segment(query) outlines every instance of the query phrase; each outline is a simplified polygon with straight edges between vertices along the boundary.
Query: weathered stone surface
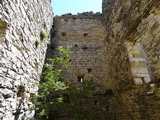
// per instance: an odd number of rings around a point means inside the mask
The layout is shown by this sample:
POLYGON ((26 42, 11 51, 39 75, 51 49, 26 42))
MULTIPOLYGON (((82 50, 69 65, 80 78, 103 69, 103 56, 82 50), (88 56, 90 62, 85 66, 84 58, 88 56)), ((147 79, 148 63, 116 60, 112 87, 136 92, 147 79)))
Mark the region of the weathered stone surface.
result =
POLYGON ((110 65, 109 70, 112 71, 108 76, 115 89, 115 95, 110 99, 110 104, 114 106, 117 120, 122 120, 133 119, 137 120, 148 119, 155 120, 159 119, 160 110, 159 108, 160 106, 158 93, 159 89, 159 73, 160 71, 158 66, 159 62, 159 17, 160 17, 159 10, 160 1, 156 0, 150 0, 146 2, 145 0, 137 1, 139 0, 112 0, 103 0, 103 15, 105 18, 107 33, 107 41, 108 55, 109 59, 108 62, 113 62, 110 65), (158 87, 153 90, 151 83, 155 82, 158 87))
POLYGON ((29 0, 31 1, 25 0, 10 0, 12 1, 5 0, 1 0, 0 3, 0 62, 0 119, 5 120, 25 120, 34 116, 34 111, 29 111, 29 107, 34 105, 30 99, 30 93, 36 94, 38 89, 36 84, 35 86, 33 81, 39 81, 39 73, 41 73, 44 61, 45 53, 47 46, 47 41, 42 42, 42 45, 36 48, 35 44, 36 38, 40 38, 40 32, 44 29, 46 30, 47 34, 49 34, 52 24, 53 15, 52 10, 50 6, 50 0, 29 0))
MULTIPOLYGON (((116 119, 119 120, 136 119, 134 120, 151 119, 156 120, 160 118, 159 114, 160 108, 159 110, 160 103, 156 101, 159 100, 159 75, 160 70, 159 63, 159 46, 160 48, 159 41, 160 36, 159 21, 160 14, 159 9, 160 2, 157 0, 150 0, 147 2, 144 0, 140 1, 122 0, 123 1, 115 0, 104 0, 102 5, 103 9, 102 15, 96 16, 91 13, 87 13, 76 15, 67 14, 59 17, 55 17, 55 26, 52 32, 52 42, 51 49, 55 49, 56 45, 60 45, 64 46, 71 45, 73 48, 71 57, 72 65, 71 69, 66 70, 67 74, 63 77, 67 79, 72 79, 77 85, 77 76, 84 76, 85 79, 93 77, 95 80, 102 87, 98 90, 103 90, 109 87, 111 87, 114 91, 113 95, 106 100, 110 107, 114 109, 108 111, 116 116, 107 119, 112 120, 116 119), (86 68, 93 68, 93 74, 90 76, 87 72, 86 68), (153 90, 152 82, 154 83, 156 80, 157 88, 155 87, 153 90), (103 21, 100 23, 97 21, 103 21), (102 28, 98 27, 102 25, 102 28), (93 25, 96 28, 92 28, 93 25), (84 50, 85 47, 85 53, 84 50)), ((52 50, 47 54, 52 54, 52 50)))
MULTIPOLYGON (((107 80, 106 72, 107 58, 107 48, 105 44, 106 35, 105 34, 106 32, 105 27, 103 24, 103 20, 101 15, 94 14, 88 13, 81 14, 75 15, 74 16, 68 15, 64 15, 59 17, 55 17, 54 20, 54 27, 51 32, 52 36, 51 46, 49 46, 48 51, 47 57, 55 57, 57 54, 56 48, 58 45, 66 47, 69 46, 73 47, 72 48, 72 53, 70 56, 71 63, 71 67, 67 68, 64 73, 66 73, 61 77, 65 80, 67 80, 73 84, 78 88, 82 87, 84 82, 88 80, 93 80, 100 87, 97 87, 96 91, 98 95, 93 97, 93 96, 88 98, 81 102, 85 109, 89 106, 93 106, 93 108, 95 104, 98 105, 97 110, 98 114, 102 115, 99 119, 107 119, 109 118, 108 114, 109 114, 108 110, 109 108, 107 103, 108 97, 110 95, 104 95, 107 89, 110 89, 109 93, 112 94, 113 90, 112 92, 110 81, 107 80)), ((66 115, 62 113, 60 117, 60 119, 72 119, 70 113, 66 115)), ((109 116, 114 117, 112 113, 109 116)), ((86 114, 88 113, 83 113, 86 114)))
MULTIPOLYGON (((107 49, 104 43, 105 37, 106 39, 105 32, 105 28, 103 25, 102 19, 99 19, 99 17, 95 18, 92 18, 92 16, 85 17, 77 15, 77 18, 75 19, 71 17, 67 16, 55 17, 54 20, 54 27, 52 31, 52 35, 54 32, 55 36, 52 39, 52 44, 57 43, 57 45, 64 46, 71 46, 72 48, 71 61, 71 68, 67 69, 65 73, 66 73, 63 77, 73 82, 78 85, 82 83, 78 83, 78 76, 83 76, 85 82, 85 80, 89 80, 93 78, 98 84, 104 85, 104 89, 108 84, 105 75, 105 66, 104 66, 107 62, 107 58, 105 58, 105 57, 107 53, 107 49), (78 17, 83 17, 81 18, 78 17)), ((53 51, 55 49, 52 49, 51 51, 50 49, 50 54, 54 55, 55 52, 53 51)))
MULTIPOLYGON (((140 0, 103 0, 102 9, 103 7, 102 14, 90 12, 80 13, 77 15, 67 14, 54 18, 55 25, 51 32, 52 39, 47 56, 56 55, 55 47, 58 45, 66 46, 68 45, 72 46, 72 51, 71 59, 72 65, 70 69, 66 70, 66 73, 63 77, 73 81, 79 86, 78 79, 83 77, 84 81, 93 78, 99 85, 98 91, 104 92, 110 90, 112 91, 110 96, 104 99, 101 95, 97 99, 101 105, 100 110, 103 114, 101 118, 105 120, 156 120, 160 120, 160 47, 160 0, 140 0)), ((34 117, 35 111, 28 111, 29 107, 34 106, 33 101, 30 101, 30 97, 37 92, 38 88, 34 83, 34 81, 39 81, 38 74, 42 71, 45 54, 45 50, 47 46, 47 41, 42 41, 42 45, 36 48, 35 44, 36 38, 40 38, 40 33, 44 28, 49 35, 52 23, 52 14, 50 4, 51 0, 36 0, 26 1, 28 0, 19 1, 0 0, 0 67, 0 119, 5 120, 21 120, 34 117)), ((94 98, 89 99, 86 104, 92 105, 94 98)))

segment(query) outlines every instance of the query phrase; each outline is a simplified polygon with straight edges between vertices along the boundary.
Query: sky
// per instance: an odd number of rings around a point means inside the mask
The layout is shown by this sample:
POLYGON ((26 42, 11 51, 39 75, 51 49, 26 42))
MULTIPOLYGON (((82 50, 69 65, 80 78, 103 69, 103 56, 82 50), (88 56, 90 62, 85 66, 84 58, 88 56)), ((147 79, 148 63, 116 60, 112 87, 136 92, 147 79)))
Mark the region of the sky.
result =
POLYGON ((60 15, 68 13, 76 14, 79 13, 93 11, 94 13, 97 12, 101 12, 102 0, 52 0, 52 8, 55 16, 56 15, 60 15))

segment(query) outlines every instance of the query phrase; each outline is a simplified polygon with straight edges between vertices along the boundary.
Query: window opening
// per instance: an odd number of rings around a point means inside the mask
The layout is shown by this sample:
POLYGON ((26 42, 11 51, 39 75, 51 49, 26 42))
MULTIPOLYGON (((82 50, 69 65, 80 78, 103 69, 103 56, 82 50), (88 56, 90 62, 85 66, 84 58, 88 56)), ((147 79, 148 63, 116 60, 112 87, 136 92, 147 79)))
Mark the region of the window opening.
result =
MULTIPOLYGON (((136 42, 126 41, 125 43, 127 50, 130 63, 131 69, 132 74, 135 85, 142 85, 144 81, 146 83, 152 82, 150 81, 153 79, 149 64, 147 55, 145 51, 144 52, 143 44, 140 43, 142 42, 136 42)), ((138 41, 140 41, 139 39, 138 41)))
POLYGON ((66 33, 64 32, 62 32, 62 36, 66 36, 66 33))
POLYGON ((91 73, 93 71, 91 70, 93 69, 89 68, 87 69, 88 73, 91 73))
POLYGON ((77 43, 76 45, 75 43, 74 47, 78 47, 77 43))
POLYGON ((88 36, 88 33, 84 33, 83 35, 84 37, 88 36))
POLYGON ((84 81, 84 76, 79 76, 77 77, 78 81, 79 82, 83 83, 84 81))
POLYGON ((19 86, 18 87, 17 97, 23 97, 25 91, 25 87, 21 85, 19 86))
POLYGON ((107 107, 103 108, 105 111, 109 111, 109 106, 105 106, 107 107))
POLYGON ((98 105, 98 101, 93 101, 94 106, 98 105))

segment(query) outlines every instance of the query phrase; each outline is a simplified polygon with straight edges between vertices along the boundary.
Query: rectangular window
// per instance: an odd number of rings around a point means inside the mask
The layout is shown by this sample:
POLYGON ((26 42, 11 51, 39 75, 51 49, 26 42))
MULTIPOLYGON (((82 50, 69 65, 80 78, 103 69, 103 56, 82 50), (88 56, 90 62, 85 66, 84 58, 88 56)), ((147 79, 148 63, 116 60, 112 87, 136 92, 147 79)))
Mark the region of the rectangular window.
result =
POLYGON ((84 81, 84 76, 80 75, 82 76, 77 76, 77 78, 78 82, 79 82, 83 83, 84 81))

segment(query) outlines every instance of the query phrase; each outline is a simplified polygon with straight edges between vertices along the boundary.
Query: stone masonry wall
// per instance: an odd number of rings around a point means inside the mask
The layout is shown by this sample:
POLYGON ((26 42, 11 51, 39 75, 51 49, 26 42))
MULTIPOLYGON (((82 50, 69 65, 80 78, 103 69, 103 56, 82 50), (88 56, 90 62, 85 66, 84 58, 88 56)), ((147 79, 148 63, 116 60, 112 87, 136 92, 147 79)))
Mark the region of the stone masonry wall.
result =
MULTIPOLYGON (((106 57, 105 59, 106 53, 106 48, 104 43, 105 37, 105 29, 102 24, 102 20, 100 19, 93 19, 81 18, 83 19, 78 18, 74 19, 75 18, 59 17, 55 17, 54 20, 54 28, 52 31, 55 35, 52 39, 52 46, 56 46, 58 45, 66 47, 67 46, 71 46, 72 48, 71 61, 71 68, 69 68, 66 72, 65 78, 77 84, 78 82, 78 76, 82 76, 84 77, 84 81, 87 80, 94 79, 97 83, 102 84, 106 81, 104 75, 105 77, 105 72, 104 65, 106 62, 106 57)), ((54 49, 52 49, 52 54, 56 54, 54 49)))
POLYGON ((102 112, 101 120, 160 120, 160 36, 160 0, 103 0, 102 7, 102 14, 90 12, 80 13, 77 15, 66 14, 59 17, 54 17, 54 25, 51 31, 53 14, 50 5, 51 0, 9 0, 0 0, 0 84, 0 119, 5 120, 26 120, 32 118, 34 115, 35 111, 30 111, 29 109, 34 106, 35 101, 32 97, 37 93, 38 88, 35 82, 39 82, 39 74, 42 72, 48 40, 42 40, 40 35, 43 29, 49 34, 51 34, 51 43, 48 48, 47 57, 53 57, 57 54, 56 47, 59 45, 72 47, 71 61, 72 63, 71 67, 65 71, 64 79, 73 82, 79 88, 85 80, 93 79, 98 85, 97 91, 100 92, 99 96, 89 98, 86 105, 99 105, 98 110, 102 112), (36 46, 37 40, 41 40, 41 44, 36 46))
MULTIPOLYGON (((110 83, 107 78, 108 73, 107 69, 108 61, 107 52, 107 48, 105 43, 106 35, 105 25, 103 25, 103 19, 101 15, 95 17, 95 15, 88 13, 86 13, 86 14, 74 16, 68 15, 69 14, 58 17, 54 17, 54 27, 51 34, 52 34, 52 39, 50 49, 48 53, 48 57, 53 57, 57 54, 56 49, 57 46, 71 46, 72 48, 72 53, 70 56, 71 63, 71 67, 66 70, 65 71, 63 76, 64 80, 66 80, 70 82, 76 86, 78 88, 80 88, 86 80, 90 80, 92 79, 95 83, 99 84, 96 91, 98 95, 99 96, 94 96, 90 98, 88 98, 84 104, 84 107, 91 106, 95 107, 94 106, 95 102, 99 109, 97 109, 98 113, 102 114, 101 115, 100 119, 104 120, 115 117, 113 115, 108 109, 112 109, 108 105, 108 94, 112 94, 112 87, 110 83), (107 94, 106 96, 103 94, 107 94)), ((67 119, 67 116, 65 116, 65 119, 67 119)))
POLYGON ((106 45, 107 43, 109 63, 111 63, 109 69, 112 73, 108 75, 111 80, 114 88, 114 93, 110 101, 110 105, 114 108, 115 112, 115 116, 117 120, 156 120, 160 119, 160 94, 159 81, 159 45, 159 19, 160 15, 159 10, 160 1, 156 0, 151 0, 147 1, 143 0, 140 1, 136 0, 130 1, 132 0, 103 0, 103 15, 105 18, 107 34, 106 45))
POLYGON ((32 97, 37 93, 37 85, 34 83, 39 81, 39 75, 42 70, 45 57, 46 50, 47 44, 47 40, 42 42, 42 44, 36 47, 35 42, 36 44, 36 39, 40 39, 40 34, 43 28, 49 35, 52 24, 53 15, 52 10, 50 6, 50 0, 1 0, 0 3, 0 61, 0 120, 25 120, 34 117, 34 111, 30 111, 29 109, 34 106, 34 101, 32 97))
POLYGON ((160 2, 156 0, 151 0, 146 3, 146 1, 132 1, 126 0, 122 1, 116 0, 113 1, 109 0, 103 0, 103 11, 102 15, 100 14, 93 15, 93 13, 88 13, 76 15, 67 14, 60 17, 55 18, 55 25, 53 31, 51 51, 56 54, 55 49, 55 45, 60 45, 64 46, 71 45, 73 48, 73 52, 71 56, 72 66, 68 71, 67 69, 65 78, 74 81, 76 85, 79 84, 77 78, 79 77, 83 79, 93 78, 99 85, 101 89, 98 89, 104 91, 110 88, 114 94, 105 100, 107 105, 108 111, 105 115, 110 116, 107 113, 113 114, 114 117, 102 118, 111 120, 115 119, 122 120, 122 119, 127 120, 133 119, 134 120, 143 120, 141 119, 155 120, 160 119, 159 113, 159 109, 160 103, 156 101, 160 100, 159 75, 159 7, 160 2), (94 52, 95 49, 91 52, 93 46, 92 37, 97 41, 96 46, 100 46, 102 50, 94 52), (102 21, 101 22, 103 27, 99 28, 98 21, 102 21), (98 33, 101 32, 101 34, 95 39, 96 34, 94 33, 98 33), (97 25, 93 30, 91 24, 97 25), (97 58, 102 60, 98 61, 98 66, 96 66, 97 62, 96 63, 97 58), (103 74, 101 74, 99 68, 102 68, 103 74), (104 40, 102 41, 100 40, 102 35, 104 40), (103 28, 105 30, 103 31, 99 30, 103 28), (92 21, 96 19, 96 23, 92 21), (91 37, 89 33, 93 33, 91 37), (89 72, 90 69, 93 72, 89 72), (104 54, 101 52, 104 51, 104 54))

